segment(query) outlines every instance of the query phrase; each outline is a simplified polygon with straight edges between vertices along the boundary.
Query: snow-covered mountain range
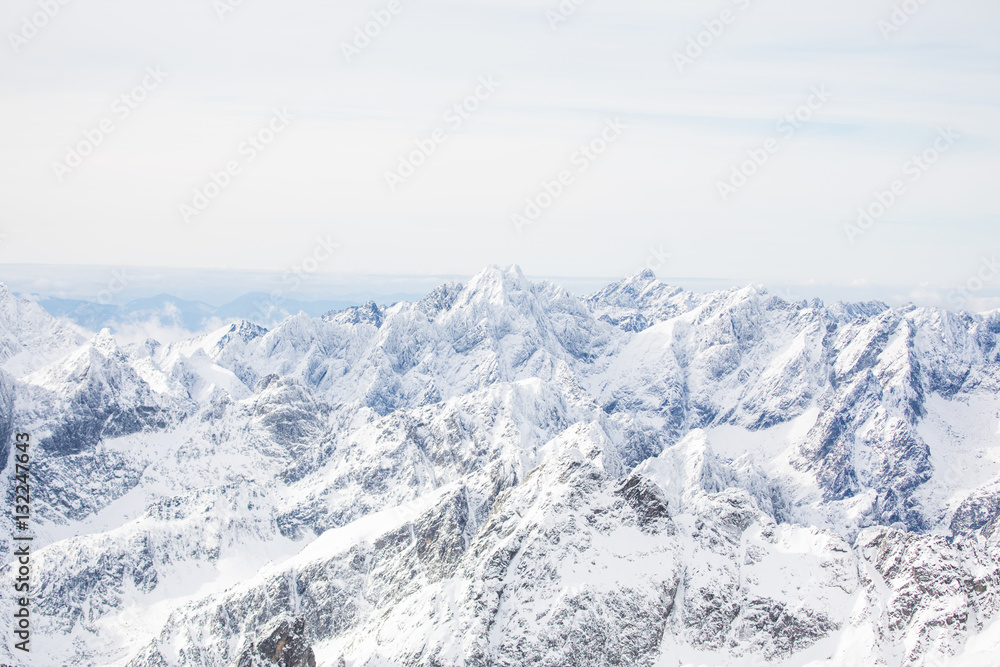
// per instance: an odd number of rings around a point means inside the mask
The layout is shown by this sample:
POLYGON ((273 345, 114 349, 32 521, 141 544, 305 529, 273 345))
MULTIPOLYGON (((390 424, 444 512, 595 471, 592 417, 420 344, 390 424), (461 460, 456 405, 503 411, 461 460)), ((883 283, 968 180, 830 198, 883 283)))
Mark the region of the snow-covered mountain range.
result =
MULTIPOLYGON (((106 330, 92 336, 0 288, 0 461, 8 461, 12 429, 34 436, 35 622, 31 662, 6 642, 0 660, 16 664, 221 667, 263 665, 483 667, 504 666, 857 665, 1000 665, 1000 311, 980 315, 873 303, 790 302, 757 287, 698 294, 671 287, 645 271, 582 299, 551 283, 532 283, 516 268, 488 268, 467 282, 442 285, 419 302, 354 307, 313 318, 300 313, 267 330, 243 320, 182 343, 122 344, 106 330)), ((0 597, 0 616, 11 618, 12 600, 0 597)))

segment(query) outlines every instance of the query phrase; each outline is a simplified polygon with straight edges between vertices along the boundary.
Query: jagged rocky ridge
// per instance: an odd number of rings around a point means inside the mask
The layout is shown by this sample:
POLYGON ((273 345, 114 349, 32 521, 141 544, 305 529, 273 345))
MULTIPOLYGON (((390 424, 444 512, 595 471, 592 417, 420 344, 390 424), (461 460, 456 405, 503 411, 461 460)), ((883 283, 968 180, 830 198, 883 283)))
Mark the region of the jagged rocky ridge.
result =
POLYGON ((975 664, 1000 646, 1000 401, 999 316, 864 304, 791 303, 758 287, 695 295, 640 273, 581 300, 553 284, 528 282, 518 269, 490 267, 465 284, 445 284, 417 303, 359 306, 317 318, 294 316, 269 331, 242 321, 184 343, 121 345, 106 330, 88 338, 0 288, 0 435, 27 429, 35 436, 36 581, 38 664, 159 666, 336 665, 912 665, 975 664))

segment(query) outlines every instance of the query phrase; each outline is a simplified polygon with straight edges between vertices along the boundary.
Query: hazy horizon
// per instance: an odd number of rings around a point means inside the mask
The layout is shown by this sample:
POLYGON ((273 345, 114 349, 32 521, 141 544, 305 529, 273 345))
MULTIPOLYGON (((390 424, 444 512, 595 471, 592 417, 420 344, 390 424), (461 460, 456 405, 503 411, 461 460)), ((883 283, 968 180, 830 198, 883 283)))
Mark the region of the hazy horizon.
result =
MULTIPOLYGON (((132 301, 165 294, 178 299, 201 302, 218 308, 249 294, 278 292, 283 300, 306 302, 340 301, 358 304, 371 300, 383 305, 401 301, 416 301, 439 285, 451 281, 464 282, 476 274, 414 275, 345 274, 152 267, 0 265, 0 281, 18 295, 36 299, 69 299, 120 306, 132 301)), ((911 303, 917 306, 939 307, 954 311, 985 312, 1000 308, 1000 289, 983 289, 962 307, 953 302, 957 294, 930 290, 908 290, 906 286, 763 283, 725 278, 710 279, 667 275, 653 267, 636 267, 635 271, 623 276, 552 276, 525 274, 532 282, 546 280, 562 286, 581 298, 647 268, 663 282, 691 291, 701 293, 757 285, 790 301, 819 299, 828 304, 836 301, 855 302, 878 300, 896 308, 911 303)))

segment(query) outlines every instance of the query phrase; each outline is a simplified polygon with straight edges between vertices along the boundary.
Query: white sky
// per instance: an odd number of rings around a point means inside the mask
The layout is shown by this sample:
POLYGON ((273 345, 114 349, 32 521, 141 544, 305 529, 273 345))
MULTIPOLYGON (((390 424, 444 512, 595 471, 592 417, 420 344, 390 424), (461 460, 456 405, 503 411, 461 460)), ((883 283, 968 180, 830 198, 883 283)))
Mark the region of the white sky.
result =
MULTIPOLYGON (((655 266, 658 275, 800 285, 893 285, 931 302, 976 274, 983 258, 1000 252, 998 106, 1000 99, 1000 5, 994 0, 929 0, 886 40, 876 24, 892 15, 893 0, 739 0, 701 1, 587 0, 554 31, 545 18, 559 0, 401 0, 402 9, 365 50, 346 63, 340 45, 389 1, 245 0, 221 21, 211 0, 71 0, 15 54, 10 38, 39 8, 38 1, 7 0, 0 17, 0 265, 0 280, 18 264, 189 267, 284 271, 315 252, 318 236, 335 240, 341 248, 319 271, 352 274, 471 274, 488 264, 520 264, 532 276, 618 276, 631 273, 660 248, 671 256, 655 266), (394 193, 383 176, 437 126, 450 106, 472 94, 482 76, 493 76, 501 85, 394 193), (231 159, 244 161, 242 171, 192 224, 184 224, 177 208, 231 159), (510 217, 564 168, 574 172, 574 183, 531 225, 518 234, 510 217), (720 199, 717 182, 772 136, 781 148, 728 202, 720 199), (850 244, 843 227, 898 177, 907 189, 874 226, 850 244), (115 130, 60 184, 52 165, 105 118, 114 118, 115 130), (902 174, 905 160, 933 145, 938 128, 952 126, 961 138, 915 183, 902 174), (266 126, 275 108, 287 108, 297 118, 250 164, 238 149, 247 136, 266 126), (673 56, 726 8, 735 18, 696 61, 679 73, 673 56), (579 145, 598 135, 609 117, 629 126, 583 174, 570 162, 579 145), (111 105, 156 65, 169 75, 126 119, 118 120, 111 105), (775 122, 804 103, 812 86, 825 86, 832 96, 791 138, 778 132, 775 122)), ((979 294, 1000 287, 999 274, 979 294)))

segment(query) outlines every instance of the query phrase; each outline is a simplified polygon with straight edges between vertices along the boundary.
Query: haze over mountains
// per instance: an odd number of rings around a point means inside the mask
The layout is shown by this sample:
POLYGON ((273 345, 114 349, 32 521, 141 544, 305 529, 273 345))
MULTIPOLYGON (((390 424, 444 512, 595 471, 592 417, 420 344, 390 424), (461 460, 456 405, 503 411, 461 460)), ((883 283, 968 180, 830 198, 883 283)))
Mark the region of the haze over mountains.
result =
POLYGON ((263 325, 273 324, 300 312, 316 317, 332 310, 338 310, 360 304, 354 301, 330 300, 305 301, 282 297, 276 298, 264 292, 250 293, 217 307, 202 302, 183 299, 167 294, 131 300, 122 305, 104 304, 97 302, 73 299, 45 298, 37 301, 45 310, 56 317, 64 317, 85 328, 96 331, 106 327, 113 330, 138 325, 155 320, 160 326, 177 328, 193 333, 200 332, 209 327, 217 327, 226 322, 241 319, 251 320, 263 325))
POLYGON ((38 616, 39 664, 240 667, 266 663, 280 649, 290 665, 650 665, 990 665, 1000 641, 1000 313, 962 314, 931 308, 793 301, 754 287, 699 294, 669 286, 645 271, 580 299, 554 283, 528 281, 517 267, 489 267, 468 281, 443 284, 419 301, 355 306, 315 316, 295 314, 269 329, 242 320, 185 341, 121 343, 109 330, 89 336, 0 286, 0 413, 5 430, 30 430, 35 436, 38 616))

